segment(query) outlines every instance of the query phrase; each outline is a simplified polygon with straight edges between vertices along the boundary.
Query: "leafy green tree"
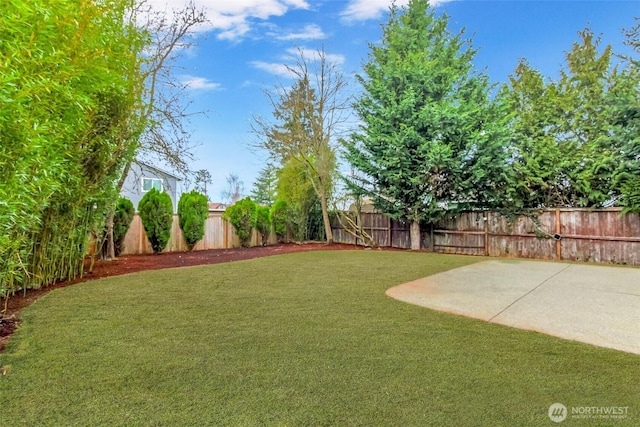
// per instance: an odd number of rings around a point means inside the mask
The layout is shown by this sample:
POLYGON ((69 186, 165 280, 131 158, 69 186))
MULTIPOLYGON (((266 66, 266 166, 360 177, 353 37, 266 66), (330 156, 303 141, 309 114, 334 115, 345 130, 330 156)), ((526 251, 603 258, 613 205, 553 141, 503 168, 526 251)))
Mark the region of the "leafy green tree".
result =
POLYGON ((307 178, 304 169, 298 162, 292 161, 287 161, 277 172, 277 187, 278 199, 285 202, 287 222, 293 240, 298 242, 307 240, 307 228, 311 207, 318 198, 307 178))
POLYGON ((260 233, 263 247, 267 244, 271 230, 270 212, 269 207, 256 204, 254 212, 253 227, 260 233))
POLYGON ((288 223, 289 221, 288 216, 288 212, 287 203, 283 200, 279 200, 274 203, 269 212, 269 219, 273 227, 278 242, 284 242, 286 236, 288 223))
POLYGON ((173 220, 173 204, 169 195, 165 192, 160 192, 155 187, 145 194, 138 204, 138 211, 148 238, 151 243, 154 253, 159 253, 163 251, 170 239, 173 220))
POLYGON ((205 233, 205 224, 208 217, 208 201, 206 196, 195 190, 188 193, 183 193, 180 198, 178 205, 179 226, 182 230, 188 250, 192 251, 197 242, 201 240, 205 233))
POLYGON ((247 197, 238 201, 234 204, 226 208, 223 218, 230 223, 233 227, 242 247, 249 247, 251 243, 252 232, 255 221, 255 216, 256 204, 248 197, 247 197))
POLYGON ((120 254, 124 249, 123 242, 135 213, 135 209, 133 203, 128 199, 120 197, 117 202, 114 218, 114 239, 116 256, 120 254))
POLYGON ((447 30, 448 16, 436 17, 426 0, 410 0, 407 7, 392 6, 389 20, 384 28, 381 45, 370 45, 369 61, 364 65, 364 76, 357 76, 364 90, 354 107, 362 122, 360 130, 345 141, 345 156, 357 173, 353 179, 347 178, 348 185, 357 193, 370 197, 378 208, 393 218, 411 222, 411 248, 420 248, 420 222, 433 222, 456 210, 473 206, 492 207, 500 204, 508 183, 507 153, 506 146, 508 130, 500 104, 490 101, 488 76, 474 72, 472 62, 476 52, 467 40, 462 40, 462 33, 452 34, 447 30))

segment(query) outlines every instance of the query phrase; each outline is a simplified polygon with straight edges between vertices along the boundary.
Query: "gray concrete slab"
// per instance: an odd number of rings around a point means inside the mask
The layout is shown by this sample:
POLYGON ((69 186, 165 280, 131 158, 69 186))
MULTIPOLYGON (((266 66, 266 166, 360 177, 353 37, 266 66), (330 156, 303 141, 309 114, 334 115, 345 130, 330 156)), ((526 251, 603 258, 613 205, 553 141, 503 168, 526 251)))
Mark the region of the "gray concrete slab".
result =
POLYGON ((640 269, 634 268, 517 260, 492 260, 478 263, 441 273, 391 288, 386 294, 399 300, 437 310, 466 316, 518 328, 532 330, 563 338, 633 353, 640 354, 640 269))

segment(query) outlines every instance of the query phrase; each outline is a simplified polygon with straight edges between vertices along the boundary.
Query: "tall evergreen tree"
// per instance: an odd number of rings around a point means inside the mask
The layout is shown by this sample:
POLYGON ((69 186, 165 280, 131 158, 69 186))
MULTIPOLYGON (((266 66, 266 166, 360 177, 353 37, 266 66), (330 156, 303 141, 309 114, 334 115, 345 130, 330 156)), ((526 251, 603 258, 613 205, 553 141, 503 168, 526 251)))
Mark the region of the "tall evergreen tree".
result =
POLYGON ((260 172, 253 185, 253 188, 251 192, 251 197, 257 204, 271 207, 275 201, 277 192, 276 190, 277 178, 276 174, 277 170, 273 164, 267 164, 260 172))
MULTIPOLYGON (((634 27, 626 32, 627 39, 626 43, 634 50, 635 57, 631 55, 623 57, 624 67, 620 72, 616 73, 615 82, 608 94, 608 100, 611 107, 611 144, 620 155, 621 159, 614 173, 613 180, 613 187, 618 190, 619 204, 624 207, 626 211, 640 212, 640 57, 640 23, 637 23, 634 27)), ((640 22, 640 18, 636 18, 636 22, 640 22)))
POLYGON ((524 60, 519 63, 507 86, 500 92, 500 98, 511 113, 513 166, 516 176, 513 196, 515 205, 527 208, 554 207, 597 207, 614 203, 623 191, 635 186, 632 178, 638 169, 633 160, 639 149, 633 147, 633 105, 637 105, 639 86, 635 67, 612 67, 612 50, 610 46, 599 49, 599 40, 588 28, 579 33, 580 39, 566 55, 566 65, 557 81, 547 81, 524 60))
POLYGON ((434 222, 454 210, 476 205, 487 206, 499 204, 507 178, 505 141, 507 133, 499 105, 490 101, 488 77, 473 70, 472 61, 476 52, 462 33, 452 34, 447 30, 448 16, 436 17, 427 0, 411 0, 405 8, 392 7, 389 20, 384 28, 381 46, 372 45, 368 63, 364 67, 365 75, 357 77, 365 91, 354 106, 362 122, 361 129, 345 142, 346 157, 358 173, 358 178, 347 180, 350 188, 371 198, 377 207, 394 218, 411 222, 411 248, 420 248, 420 221, 434 222))
POLYGON ((574 167, 576 152, 567 144, 559 144, 557 138, 559 123, 563 118, 562 107, 557 86, 546 79, 524 59, 519 62, 513 75, 509 76, 509 84, 500 90, 499 99, 510 113, 510 122, 512 129, 512 140, 511 144, 513 161, 512 165, 515 176, 512 197, 512 205, 515 209, 537 208, 568 205, 567 196, 569 189, 569 173, 574 167))
POLYGON ((586 29, 579 33, 580 41, 573 44, 572 48, 566 55, 567 71, 561 71, 561 78, 558 84, 563 109, 556 136, 559 144, 566 145, 566 150, 574 153, 574 167, 568 173, 569 190, 566 196, 570 206, 601 206, 613 197, 610 179, 616 164, 616 155, 612 151, 608 139, 610 124, 610 116, 607 103, 607 94, 612 84, 613 77, 611 64, 612 50, 610 45, 599 51, 600 38, 595 38, 592 30, 586 29))

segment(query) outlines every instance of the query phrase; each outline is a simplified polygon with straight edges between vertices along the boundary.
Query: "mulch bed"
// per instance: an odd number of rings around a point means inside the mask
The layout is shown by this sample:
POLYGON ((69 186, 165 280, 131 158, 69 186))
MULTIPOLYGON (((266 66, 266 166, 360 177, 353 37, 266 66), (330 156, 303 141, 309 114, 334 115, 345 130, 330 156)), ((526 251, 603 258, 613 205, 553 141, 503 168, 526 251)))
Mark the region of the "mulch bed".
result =
POLYGON ((341 244, 306 243, 302 244, 282 244, 259 247, 245 248, 222 249, 188 252, 176 252, 153 255, 135 255, 123 256, 111 261, 95 261, 92 271, 89 273, 90 259, 85 260, 85 273, 83 277, 72 281, 60 282, 42 289, 33 289, 22 292, 10 297, 8 301, 1 300, 0 310, 4 309, 7 301, 7 308, 5 314, 0 313, 0 353, 4 348, 5 344, 18 325, 19 321, 19 311, 52 290, 95 279, 120 275, 141 271, 169 268, 212 264, 243 260, 288 253, 323 250, 362 250, 362 247, 341 244))

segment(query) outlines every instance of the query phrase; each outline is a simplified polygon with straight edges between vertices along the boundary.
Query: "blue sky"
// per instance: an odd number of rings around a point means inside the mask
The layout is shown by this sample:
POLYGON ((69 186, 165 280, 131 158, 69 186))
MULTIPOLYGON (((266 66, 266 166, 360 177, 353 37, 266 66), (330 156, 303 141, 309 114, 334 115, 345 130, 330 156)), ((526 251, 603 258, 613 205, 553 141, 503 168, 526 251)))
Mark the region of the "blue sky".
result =
MULTIPOLYGON (((193 170, 208 169, 214 178, 209 193, 213 201, 220 201, 227 175, 234 173, 244 181, 245 192, 249 193, 259 171, 265 164, 266 156, 249 149, 254 138, 250 132, 251 116, 258 115, 269 117, 271 110, 263 91, 272 88, 279 82, 286 86, 291 82, 283 71, 283 64, 292 62, 292 50, 297 47, 313 50, 321 46, 341 68, 350 83, 349 90, 355 92, 360 89, 352 76, 360 72, 369 52, 369 44, 379 41, 391 0, 195 0, 205 10, 211 22, 198 33, 198 47, 182 53, 176 78, 190 85, 184 100, 191 103, 190 110, 207 112, 192 118, 191 124, 195 161, 191 166, 193 170)), ((631 53, 623 44, 622 28, 631 28, 640 14, 640 0, 598 1, 489 1, 461 0, 432 2, 438 13, 446 12, 450 17, 450 30, 456 31, 464 27, 478 53, 475 60, 476 68, 487 73, 493 83, 502 84, 514 70, 519 58, 525 58, 546 76, 556 78, 564 62, 564 55, 579 38, 577 32, 588 26, 598 35, 602 35, 602 45, 611 44, 616 52, 631 53)), ((179 8, 185 0, 151 0, 160 7, 179 8)), ((397 4, 402 5, 407 0, 398 0, 397 4)))

